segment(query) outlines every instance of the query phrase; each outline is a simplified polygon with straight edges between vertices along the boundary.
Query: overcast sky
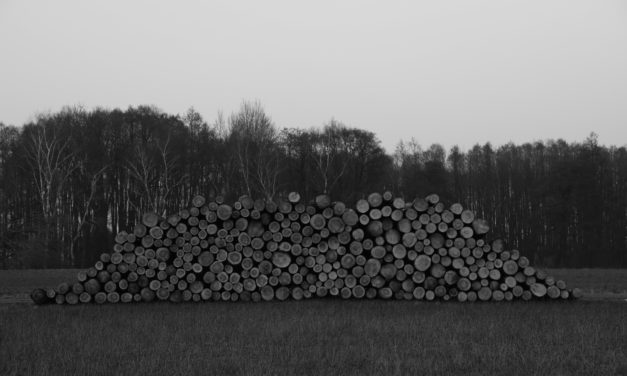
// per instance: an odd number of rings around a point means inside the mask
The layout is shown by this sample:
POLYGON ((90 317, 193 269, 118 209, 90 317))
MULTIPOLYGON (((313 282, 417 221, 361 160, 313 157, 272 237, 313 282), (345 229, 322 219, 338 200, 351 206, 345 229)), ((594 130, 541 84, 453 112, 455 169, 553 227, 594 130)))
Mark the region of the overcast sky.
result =
POLYGON ((399 140, 414 137, 424 146, 437 142, 447 147, 457 144, 465 148, 489 141, 496 145, 557 138, 580 142, 592 131, 598 133, 601 144, 627 145, 627 2, 594 0, 534 1, 367 1, 363 0, 273 1, 98 1, 0 0, 0 121, 20 126, 38 112, 57 111, 64 105, 102 106, 110 108, 152 104, 169 113, 183 113, 192 105, 211 123, 220 109, 227 115, 236 110, 243 99, 260 101, 279 127, 309 127, 322 125, 332 117, 348 125, 374 131, 390 152, 399 140))

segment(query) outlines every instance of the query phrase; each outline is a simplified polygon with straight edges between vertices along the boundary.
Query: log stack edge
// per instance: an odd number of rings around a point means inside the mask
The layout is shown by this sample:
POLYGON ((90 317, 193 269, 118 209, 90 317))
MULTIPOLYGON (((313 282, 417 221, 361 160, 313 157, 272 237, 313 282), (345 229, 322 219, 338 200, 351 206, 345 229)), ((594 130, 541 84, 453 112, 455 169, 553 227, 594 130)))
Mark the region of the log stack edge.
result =
POLYGON ((463 302, 577 298, 582 295, 580 289, 569 289, 564 281, 555 279, 530 265, 529 260, 516 249, 507 249, 502 239, 488 240, 489 224, 458 203, 446 206, 435 193, 409 202, 388 192, 370 194, 350 208, 341 202, 333 202, 328 195, 320 195, 308 203, 302 202, 299 194, 294 191, 281 200, 273 201, 242 197, 230 206, 220 196, 208 203, 203 196, 193 197, 190 208, 164 218, 146 212, 132 231, 117 233, 112 252, 102 254, 94 266, 79 272, 75 281, 62 283, 52 288, 37 288, 30 294, 36 304, 123 303, 161 301, 260 301, 333 297, 348 299, 450 300, 463 302))

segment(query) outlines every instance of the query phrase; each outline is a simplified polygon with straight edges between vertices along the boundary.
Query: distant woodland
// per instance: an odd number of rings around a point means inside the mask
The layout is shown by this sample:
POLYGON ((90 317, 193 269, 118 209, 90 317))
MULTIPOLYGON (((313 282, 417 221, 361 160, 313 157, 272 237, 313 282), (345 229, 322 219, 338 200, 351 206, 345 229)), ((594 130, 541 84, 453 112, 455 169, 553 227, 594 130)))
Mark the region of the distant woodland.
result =
POLYGON ((416 139, 401 141, 392 154, 386 154, 374 133, 346 126, 335 120, 312 129, 278 128, 259 103, 244 102, 236 113, 207 122, 192 108, 184 116, 168 114, 148 105, 124 110, 65 108, 59 112, 36 116, 36 120, 21 127, 0 124, 0 268, 84 267, 94 263, 100 253, 110 251, 117 231, 130 230, 143 212, 154 211, 163 216, 188 206, 192 197, 200 193, 208 198, 223 196, 230 203, 242 195, 275 199, 297 190, 307 200, 322 192, 350 204, 372 192, 388 190, 408 200, 436 192, 446 203, 460 202, 492 223, 492 236, 505 238, 509 246, 520 250, 536 265, 550 267, 627 267, 627 148, 598 146, 595 134, 575 144, 559 140, 493 147, 490 143, 465 151, 455 147, 447 151, 440 145, 420 146, 420 133, 429 131, 416 126, 416 139))

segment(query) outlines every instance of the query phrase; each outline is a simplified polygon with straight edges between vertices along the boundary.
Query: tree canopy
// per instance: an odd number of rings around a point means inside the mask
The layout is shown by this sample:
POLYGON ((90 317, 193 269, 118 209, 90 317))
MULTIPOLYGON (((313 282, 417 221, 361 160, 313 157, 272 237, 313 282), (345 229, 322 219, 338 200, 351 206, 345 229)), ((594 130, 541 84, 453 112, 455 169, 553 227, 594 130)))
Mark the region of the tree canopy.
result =
POLYGON ((374 133, 346 126, 334 118, 317 129, 279 128, 258 102, 244 102, 239 110, 226 118, 221 115, 210 125, 192 108, 182 116, 167 114, 152 106, 131 107, 125 110, 66 108, 56 113, 41 115, 22 127, 0 125, 0 267, 78 267, 92 264, 100 253, 110 250, 115 233, 132 227, 142 213, 150 210, 165 216, 187 206, 194 195, 201 194, 211 198, 222 196, 228 203, 243 195, 274 199, 296 190, 307 200, 322 192, 350 204, 372 192, 389 190, 409 200, 435 192, 449 202, 461 202, 492 223, 494 231, 529 257, 534 263, 545 266, 576 267, 627 266, 627 150, 623 147, 600 147, 594 134, 579 144, 556 140, 495 147, 488 143, 465 151, 455 146, 448 152, 439 144, 423 148, 416 139, 401 141, 392 155, 386 154, 374 133))

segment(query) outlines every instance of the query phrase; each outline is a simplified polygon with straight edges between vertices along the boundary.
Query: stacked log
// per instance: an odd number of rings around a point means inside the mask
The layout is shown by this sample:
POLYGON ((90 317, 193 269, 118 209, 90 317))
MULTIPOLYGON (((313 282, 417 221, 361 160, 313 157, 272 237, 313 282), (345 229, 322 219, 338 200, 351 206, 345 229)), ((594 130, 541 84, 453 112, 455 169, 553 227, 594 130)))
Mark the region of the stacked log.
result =
POLYGON ((409 202, 388 192, 371 194, 356 203, 354 209, 321 194, 305 204, 298 193, 292 192, 284 200, 268 201, 243 196, 230 206, 220 197, 208 203, 203 196, 193 197, 190 208, 164 218, 147 212, 131 231, 117 233, 112 253, 103 253, 93 267, 78 273, 76 281, 33 291, 32 298, 37 304, 122 303, 160 301, 240 301, 298 300, 323 297, 415 300, 499 301, 576 298, 582 294, 578 289, 569 290, 564 281, 557 280, 531 266, 528 259, 517 250, 507 249, 502 239, 488 241, 489 224, 458 203, 446 206, 435 193, 409 202))

